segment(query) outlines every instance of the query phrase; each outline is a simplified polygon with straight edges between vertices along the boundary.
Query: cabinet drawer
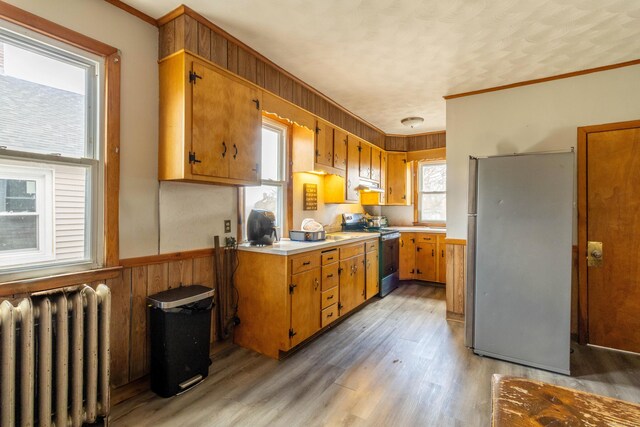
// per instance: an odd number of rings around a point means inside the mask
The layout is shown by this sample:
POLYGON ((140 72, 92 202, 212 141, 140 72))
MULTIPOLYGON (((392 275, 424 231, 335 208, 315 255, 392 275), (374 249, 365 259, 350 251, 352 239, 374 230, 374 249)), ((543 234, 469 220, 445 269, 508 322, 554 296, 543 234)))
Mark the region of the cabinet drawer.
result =
POLYGON ((433 234, 416 233, 417 237, 417 242, 430 242, 435 243, 437 239, 437 235, 433 234))
POLYGON ((331 264, 329 263, 337 262, 339 256, 337 248, 322 253, 321 257, 322 259, 322 265, 331 264))
POLYGON ((307 255, 298 257, 291 259, 291 274, 296 274, 302 272, 307 271, 320 266, 320 253, 314 253, 307 255))
POLYGON ((355 245, 345 246, 340 248, 340 258, 341 260, 345 259, 364 254, 365 245, 362 243, 355 245))
POLYGON ((324 327, 329 324, 336 320, 338 316, 338 304, 334 304, 322 310, 322 316, 321 327, 324 327))
POLYGON ((322 292, 322 309, 324 309, 337 302, 338 300, 338 286, 335 287, 330 289, 322 292))
POLYGON ((328 290, 338 285, 339 281, 339 273, 338 275, 339 267, 339 263, 336 262, 322 267, 322 291, 328 290))
POLYGON ((370 252, 376 250, 378 247, 378 242, 377 240, 375 241, 365 242, 365 244, 366 252, 370 252))

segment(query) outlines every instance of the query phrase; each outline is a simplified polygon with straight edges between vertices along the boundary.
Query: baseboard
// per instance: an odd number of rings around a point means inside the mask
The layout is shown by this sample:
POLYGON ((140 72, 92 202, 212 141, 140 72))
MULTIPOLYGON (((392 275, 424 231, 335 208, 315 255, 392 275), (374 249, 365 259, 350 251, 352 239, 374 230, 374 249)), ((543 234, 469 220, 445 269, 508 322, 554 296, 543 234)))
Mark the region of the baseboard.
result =
POLYGON ((460 314, 449 311, 447 311, 446 314, 446 319, 452 321, 460 322, 464 323, 465 319, 465 318, 464 314, 460 314))

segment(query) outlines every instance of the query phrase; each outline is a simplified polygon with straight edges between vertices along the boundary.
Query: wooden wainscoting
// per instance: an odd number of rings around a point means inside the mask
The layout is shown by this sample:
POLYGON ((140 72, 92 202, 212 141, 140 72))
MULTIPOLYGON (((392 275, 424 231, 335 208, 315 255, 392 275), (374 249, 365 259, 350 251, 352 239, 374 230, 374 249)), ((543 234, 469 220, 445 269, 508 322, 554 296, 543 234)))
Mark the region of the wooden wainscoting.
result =
POLYGON ((446 260, 447 271, 446 278, 446 316, 448 320, 458 321, 463 322, 465 312, 466 256, 466 240, 462 239, 452 239, 445 239, 447 255, 446 260))

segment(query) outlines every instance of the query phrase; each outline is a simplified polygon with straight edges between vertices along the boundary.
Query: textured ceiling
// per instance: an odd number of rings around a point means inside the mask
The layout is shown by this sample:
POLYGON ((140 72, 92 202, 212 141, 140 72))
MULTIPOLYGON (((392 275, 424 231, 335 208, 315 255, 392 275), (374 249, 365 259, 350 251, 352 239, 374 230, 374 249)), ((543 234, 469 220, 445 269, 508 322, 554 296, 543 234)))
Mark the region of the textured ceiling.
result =
MULTIPOLYGON (((187 0, 187 5, 293 74, 356 114, 388 133, 407 134, 445 129, 445 103, 442 96, 622 62, 640 58, 640 0, 273 0, 187 0), (411 130, 401 125, 400 118, 419 115, 425 118, 424 126, 411 130)), ((174 0, 124 0, 129 4, 157 19, 179 5, 174 0)))

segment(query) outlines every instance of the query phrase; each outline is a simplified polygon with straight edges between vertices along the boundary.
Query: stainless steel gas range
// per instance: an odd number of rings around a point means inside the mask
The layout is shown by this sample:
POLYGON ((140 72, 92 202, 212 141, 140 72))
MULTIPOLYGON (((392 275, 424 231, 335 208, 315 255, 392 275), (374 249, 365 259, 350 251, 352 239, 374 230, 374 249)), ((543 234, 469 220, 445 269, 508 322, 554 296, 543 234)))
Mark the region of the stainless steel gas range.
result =
POLYGON ((400 232, 384 227, 388 224, 385 217, 380 218, 378 222, 383 227, 369 227, 366 219, 363 214, 355 213, 343 214, 342 232, 374 232, 380 234, 379 243, 379 265, 380 295, 382 298, 398 287, 399 279, 399 244, 400 232))

